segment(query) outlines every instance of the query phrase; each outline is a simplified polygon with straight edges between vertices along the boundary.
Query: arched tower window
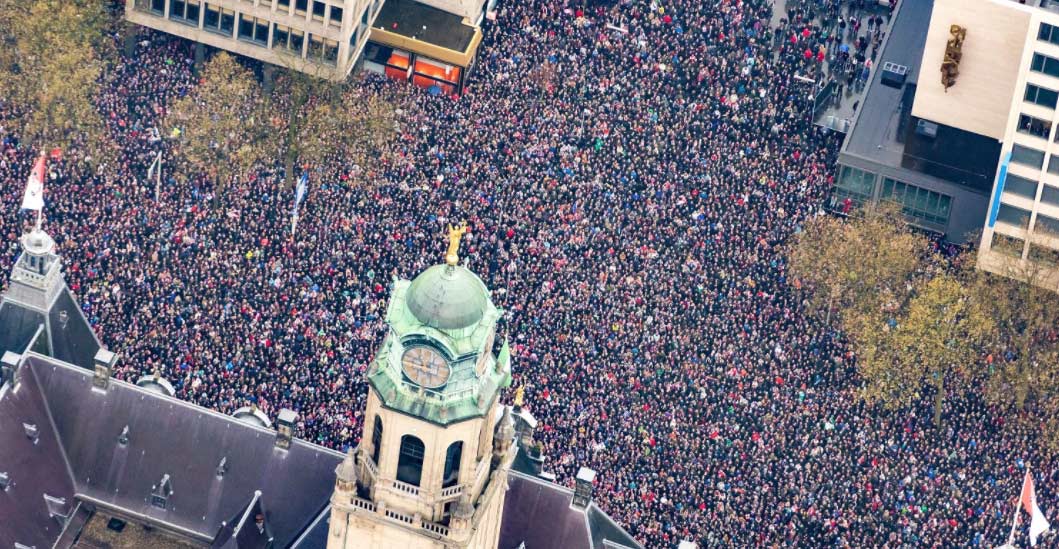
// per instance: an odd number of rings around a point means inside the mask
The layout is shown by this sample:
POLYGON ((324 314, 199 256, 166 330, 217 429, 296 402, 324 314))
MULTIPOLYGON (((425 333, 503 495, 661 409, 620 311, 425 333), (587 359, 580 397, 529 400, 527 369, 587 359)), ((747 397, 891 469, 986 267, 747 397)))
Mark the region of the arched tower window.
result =
POLYGON ((457 484, 459 479, 459 474, 463 449, 463 441, 458 441, 451 444, 447 449, 443 480, 443 488, 451 487, 457 484))
POLYGON ((379 415, 376 415, 374 421, 372 433, 372 460, 378 467, 381 448, 381 444, 383 431, 383 427, 381 419, 379 415))
POLYGON ((424 443, 419 439, 412 435, 404 435, 401 439, 400 453, 397 470, 397 480, 409 484, 416 486, 420 486, 425 449, 424 443))

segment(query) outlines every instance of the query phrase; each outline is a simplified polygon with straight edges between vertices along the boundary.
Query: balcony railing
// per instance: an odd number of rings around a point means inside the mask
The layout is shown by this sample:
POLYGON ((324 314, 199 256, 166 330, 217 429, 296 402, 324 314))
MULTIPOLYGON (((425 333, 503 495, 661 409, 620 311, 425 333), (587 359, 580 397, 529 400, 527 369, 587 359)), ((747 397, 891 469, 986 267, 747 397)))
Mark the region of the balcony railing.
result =
POLYGON ((440 499, 443 501, 451 499, 456 499, 463 493, 464 489, 464 485, 457 485, 450 487, 442 489, 440 499))
POLYGON ((372 513, 376 513, 376 506, 373 502, 357 497, 352 497, 352 504, 356 507, 360 509, 365 510, 372 513))
POLYGON ((443 525, 429 522, 423 522, 423 529, 441 536, 449 536, 449 528, 443 525))
POLYGON ((396 490, 413 496, 420 496, 420 488, 416 486, 394 479, 395 480, 389 481, 390 485, 396 490))

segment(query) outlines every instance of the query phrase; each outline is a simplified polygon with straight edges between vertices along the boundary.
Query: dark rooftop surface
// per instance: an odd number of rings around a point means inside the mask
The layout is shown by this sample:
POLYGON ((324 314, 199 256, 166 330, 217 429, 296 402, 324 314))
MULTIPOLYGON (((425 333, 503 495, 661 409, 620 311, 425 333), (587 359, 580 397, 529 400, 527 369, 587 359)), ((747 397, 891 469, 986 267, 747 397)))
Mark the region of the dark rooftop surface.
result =
POLYGON ((8 473, 10 482, 6 491, 0 491, 0 548, 12 548, 16 542, 28 547, 50 547, 63 528, 57 520, 50 518, 44 495, 62 498, 69 504, 73 501, 74 487, 63 456, 59 441, 50 426, 46 405, 35 377, 22 368, 16 377, 17 385, 0 387, 0 449, 0 473, 8 473), (24 424, 34 425, 40 430, 36 445, 25 433, 24 424))
POLYGON ((936 129, 936 137, 927 137, 916 132, 916 127, 920 119, 911 115, 924 47, 931 16, 933 0, 923 0, 914 2, 903 2, 891 27, 891 34, 877 63, 870 86, 842 153, 888 166, 904 168, 968 187, 982 194, 988 194, 992 187, 1000 145, 995 139, 941 124, 936 129), (888 62, 909 67, 906 81, 902 89, 882 85, 882 64, 888 62))
MULTIPOLYGON (((900 166, 904 150, 903 140, 899 128, 902 109, 903 89, 881 85, 882 65, 887 62, 908 66, 906 85, 917 82, 934 0, 903 1, 890 28, 890 35, 880 56, 875 63, 869 88, 842 152, 862 157, 890 166, 900 166)), ((911 111, 910 101, 906 110, 911 111)))
POLYGON ((526 548, 603 549, 604 540, 631 548, 639 548, 639 544, 592 503, 586 512, 571 507, 572 491, 548 481, 512 471, 509 476, 509 490, 506 496, 498 549, 517 549, 524 542, 526 548))
POLYGON ((59 523, 49 518, 42 493, 63 497, 72 504, 74 491, 80 499, 123 511, 147 522, 161 523, 203 540, 212 539, 226 522, 250 504, 256 490, 262 491, 258 509, 263 509, 276 547, 287 547, 305 530, 327 504, 333 488, 333 472, 343 455, 296 439, 286 451, 274 447, 274 432, 112 379, 106 392, 92 388, 90 371, 36 355, 28 355, 16 376, 19 387, 0 399, 0 471, 9 471, 16 484, 0 497, 0 547, 10 547, 15 542, 49 548, 59 533, 59 523), (151 489, 168 473, 173 487, 164 510, 150 504, 151 489), (39 425, 39 442, 33 446, 23 431, 23 422, 39 425), (130 427, 126 445, 117 440, 125 426, 130 427), (216 473, 221 460, 226 458, 227 470, 221 477, 216 473))
POLYGON ((0 306, 0 355, 6 351, 21 354, 27 349, 36 331, 44 322, 44 315, 38 312, 21 306, 9 301, 3 301, 0 306))
POLYGON ((89 369, 93 369, 93 360, 96 353, 100 348, 100 344, 87 320, 83 316, 79 306, 69 289, 64 287, 49 312, 49 321, 51 341, 51 356, 59 360, 89 369), (65 326, 60 322, 60 316, 65 311, 67 315, 65 326))
POLYGON ((463 24, 463 18, 440 9, 412 0, 387 0, 376 19, 374 26, 403 36, 412 38, 458 52, 465 52, 474 36, 474 27, 463 24))
POLYGON ((330 507, 328 504, 318 515, 311 525, 299 536, 291 547, 291 549, 322 549, 326 547, 327 543, 327 536, 329 532, 329 525, 330 507))

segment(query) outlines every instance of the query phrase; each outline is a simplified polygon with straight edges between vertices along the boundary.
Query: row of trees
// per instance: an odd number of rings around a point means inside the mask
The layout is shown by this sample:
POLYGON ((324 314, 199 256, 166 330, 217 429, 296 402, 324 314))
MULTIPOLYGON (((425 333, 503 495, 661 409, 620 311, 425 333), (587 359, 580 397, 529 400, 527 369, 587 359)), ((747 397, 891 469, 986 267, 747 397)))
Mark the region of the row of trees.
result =
POLYGON ((336 83, 295 70, 282 70, 269 93, 251 71, 226 52, 219 52, 203 66, 199 86, 173 105, 165 121, 165 132, 175 137, 175 151, 195 172, 209 174, 220 186, 234 174, 245 173, 255 166, 282 160, 289 183, 293 183, 297 166, 312 168, 319 176, 330 177, 338 174, 327 172, 343 165, 363 165, 384 156, 397 127, 396 112, 392 104, 361 86, 346 82, 336 83))
POLYGON ((910 229, 896 207, 885 206, 873 211, 864 211, 846 221, 823 215, 808 221, 790 248, 790 270, 805 287, 809 304, 827 323, 834 323, 853 345, 864 398, 891 408, 902 408, 924 399, 927 387, 933 392, 935 425, 941 427, 946 399, 954 395, 981 394, 991 404, 1018 417, 1027 418, 1050 434, 1056 433, 1059 394, 1059 296, 1035 283, 1042 275, 1033 265, 1011 262, 1009 278, 974 269, 971 254, 946 259, 933 253, 928 239, 910 229))
POLYGON ((94 104, 106 60, 113 58, 114 45, 107 32, 113 21, 103 2, 96 0, 0 0, 0 95, 5 103, 7 117, 3 121, 4 125, 17 131, 24 142, 36 148, 70 147, 85 147, 96 159, 107 152, 102 138, 104 123, 94 104))
MULTIPOLYGON (((311 166, 318 169, 341 164, 326 161, 340 155, 361 166, 383 154, 394 134, 396 114, 391 104, 358 85, 330 82, 314 75, 279 67, 276 88, 267 91, 251 71, 225 52, 214 55, 201 70, 201 85, 171 107, 164 133, 178 127, 174 151, 193 170, 209 174, 218 184, 259 164, 282 160, 289 180, 295 177, 295 166, 311 166)), ((111 151, 103 119, 97 107, 98 95, 106 77, 108 64, 120 58, 112 33, 124 25, 118 13, 106 10, 107 3, 96 0, 0 0, 0 118, 0 124, 15 131, 27 146, 38 149, 82 149, 93 159, 105 158, 111 151)))

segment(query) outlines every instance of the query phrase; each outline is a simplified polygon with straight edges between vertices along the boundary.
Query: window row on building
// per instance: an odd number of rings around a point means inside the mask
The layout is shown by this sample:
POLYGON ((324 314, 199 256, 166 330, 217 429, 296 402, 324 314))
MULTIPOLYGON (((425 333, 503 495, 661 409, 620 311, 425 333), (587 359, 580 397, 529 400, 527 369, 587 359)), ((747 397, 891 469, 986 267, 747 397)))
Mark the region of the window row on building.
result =
MULTIPOLYGON (((316 0, 258 0, 257 5, 270 8, 274 7, 278 10, 298 16, 308 16, 311 9, 311 19, 321 23, 325 22, 334 27, 340 27, 344 14, 344 7, 316 0), (292 13, 291 9, 292 3, 294 8, 292 13)), ((199 14, 202 10, 203 0, 170 0, 169 18, 178 21, 198 23, 199 14)), ((166 16, 166 0, 137 0, 137 7, 143 10, 152 12, 157 15, 166 16)), ((248 7, 254 5, 253 0, 242 0, 248 7)))
POLYGON ((1026 251, 1028 260, 1047 267, 1059 267, 1059 251, 1039 243, 1031 243, 1027 252, 1027 242, 1022 239, 994 232, 990 245, 990 250, 1010 257, 1021 258, 1026 251))
MULTIPOLYGON (((169 0, 169 19, 194 26, 204 30, 248 43, 289 53, 317 62, 333 66, 337 65, 339 54, 339 42, 309 32, 275 23, 214 4, 197 0, 169 0)), ((166 0, 150 0, 149 11, 158 15, 164 15, 166 0)), ((354 30, 349 43, 355 47, 366 24, 354 30)))
POLYGON ((877 183, 877 177, 874 173, 848 166, 841 166, 838 179, 833 190, 829 204, 832 209, 847 213, 851 210, 877 200, 891 201, 900 205, 904 214, 912 221, 940 226, 944 226, 948 223, 952 206, 952 197, 948 195, 886 177, 882 177, 881 188, 877 183))

